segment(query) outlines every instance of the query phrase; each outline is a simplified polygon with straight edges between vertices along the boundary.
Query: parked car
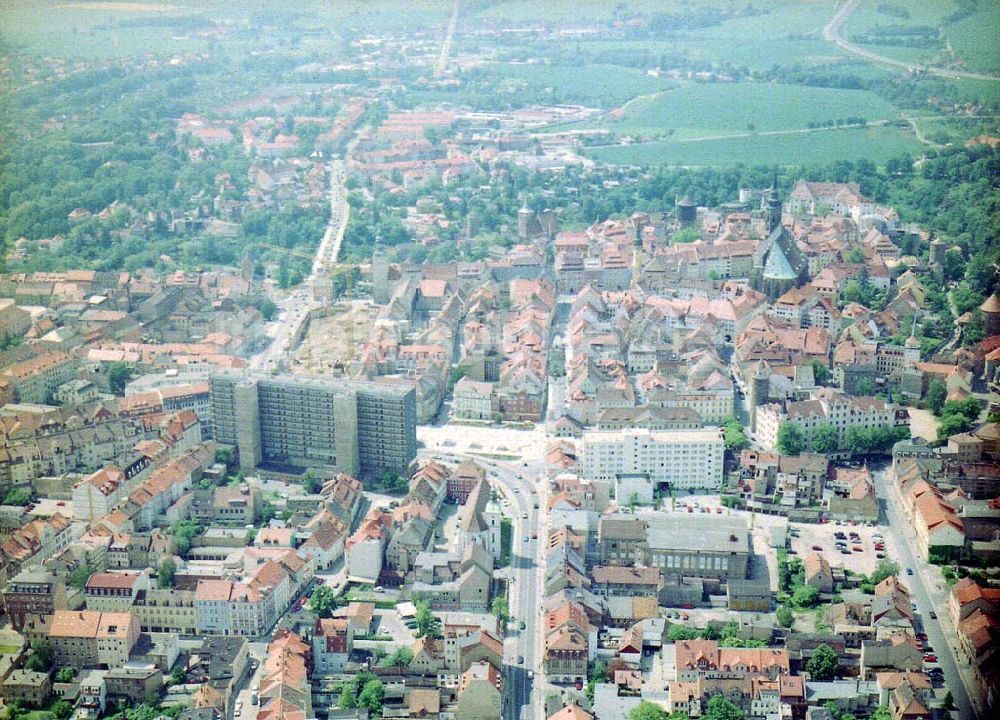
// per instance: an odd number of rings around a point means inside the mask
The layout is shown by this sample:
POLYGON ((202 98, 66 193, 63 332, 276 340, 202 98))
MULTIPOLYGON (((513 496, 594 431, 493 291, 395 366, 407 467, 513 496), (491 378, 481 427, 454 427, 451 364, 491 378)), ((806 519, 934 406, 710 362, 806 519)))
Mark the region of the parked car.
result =
POLYGON ((912 568, 908 568, 910 567, 906 568, 906 572, 908 576, 912 576, 913 574, 913 572, 912 568))
POLYGON ((815 551, 821 552, 823 550, 822 546, 818 545, 813 545, 811 549, 815 551))
POLYGON ((937 615, 935 611, 931 610, 929 613, 930 618, 933 619, 937 620, 937 615))
POLYGON ((524 657, 523 655, 519 655, 517 658, 517 663, 519 664, 523 664, 524 662, 524 657))
POLYGON ((938 659, 936 655, 931 654, 929 655, 925 655, 923 659, 925 663, 937 663, 938 659))

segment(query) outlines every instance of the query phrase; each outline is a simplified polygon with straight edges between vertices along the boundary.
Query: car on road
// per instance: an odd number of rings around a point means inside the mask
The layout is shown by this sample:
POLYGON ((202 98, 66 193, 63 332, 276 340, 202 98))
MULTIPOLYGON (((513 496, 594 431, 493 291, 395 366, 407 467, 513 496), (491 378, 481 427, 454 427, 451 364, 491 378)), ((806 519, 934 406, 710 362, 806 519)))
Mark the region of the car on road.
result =
POLYGON ((923 656, 924 663, 937 663, 938 659, 936 655, 931 654, 923 656))
POLYGON ((529 513, 526 512, 522 513, 522 519, 528 519, 528 514, 529 513))
POLYGON ((528 670, 527 675, 527 676, 529 680, 534 678, 534 674, 533 670, 528 670))
POLYGON ((524 657, 523 655, 519 655, 518 657, 517 655, 517 663, 519 664, 523 664, 524 662, 524 657))
POLYGON ((522 620, 521 622, 520 620, 519 626, 520 630, 525 630, 526 628, 526 622, 522 620))
POLYGON ((528 543, 529 542, 529 538, 526 534, 524 537, 523 535, 523 541, 524 543, 528 543))
POLYGON ((935 611, 931 610, 929 613, 930 618, 933 619, 937 620, 937 615, 935 611))
POLYGON ((815 551, 821 551, 823 550, 822 546, 818 545, 813 545, 811 549, 815 551))
POLYGON ((908 576, 912 576, 913 574, 913 569, 908 567, 907 569, 906 567, 906 572, 908 576))

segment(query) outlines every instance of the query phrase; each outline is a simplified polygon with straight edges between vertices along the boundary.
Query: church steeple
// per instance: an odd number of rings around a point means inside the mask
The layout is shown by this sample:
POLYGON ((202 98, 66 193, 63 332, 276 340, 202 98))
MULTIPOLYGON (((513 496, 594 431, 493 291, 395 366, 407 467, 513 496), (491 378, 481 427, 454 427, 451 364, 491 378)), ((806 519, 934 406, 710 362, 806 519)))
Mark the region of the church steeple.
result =
POLYGON ((769 235, 781 226, 782 208, 782 202, 779 187, 778 189, 777 169, 775 169, 771 187, 764 193, 763 204, 763 214, 765 225, 766 234, 769 235))

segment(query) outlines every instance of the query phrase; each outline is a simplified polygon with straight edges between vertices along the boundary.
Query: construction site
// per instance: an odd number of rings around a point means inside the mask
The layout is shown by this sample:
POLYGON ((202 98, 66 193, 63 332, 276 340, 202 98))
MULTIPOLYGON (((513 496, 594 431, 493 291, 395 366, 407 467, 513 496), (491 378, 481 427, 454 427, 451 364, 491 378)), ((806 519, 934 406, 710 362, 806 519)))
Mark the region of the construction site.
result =
POLYGON ((305 374, 321 374, 329 376, 349 375, 349 369, 357 357, 357 350, 369 337, 374 323, 378 308, 365 301, 349 301, 338 302, 334 307, 316 309, 310 314, 302 341, 292 351, 289 369, 294 373, 305 374))

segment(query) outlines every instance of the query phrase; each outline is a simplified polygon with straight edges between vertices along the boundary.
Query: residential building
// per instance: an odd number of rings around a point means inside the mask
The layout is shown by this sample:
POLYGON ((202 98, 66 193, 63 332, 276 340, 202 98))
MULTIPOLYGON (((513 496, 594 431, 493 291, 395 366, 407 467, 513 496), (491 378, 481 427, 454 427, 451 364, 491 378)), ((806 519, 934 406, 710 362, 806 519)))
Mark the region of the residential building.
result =
POLYGON ((149 576, 147 572, 98 572, 91 575, 86 584, 84 594, 88 610, 95 610, 105 612, 124 612, 130 610, 138 593, 143 590, 149 590, 149 576))
POLYGON ((454 707, 455 716, 467 720, 499 720, 502 712, 503 698, 503 676, 500 670, 488 661, 472 663, 469 669, 460 676, 456 703, 454 707))
POLYGON ((32 615, 44 616, 53 614, 56 610, 67 610, 67 594, 64 579, 49 571, 38 568, 31 568, 23 570, 9 580, 3 591, 3 602, 5 612, 13 629, 19 631, 23 628, 26 617, 32 615))
POLYGON ((305 467, 328 467, 354 475, 377 478, 387 471, 406 476, 416 453, 416 399, 412 387, 396 384, 294 376, 285 378, 251 377, 217 374, 211 378, 212 406, 215 437, 219 442, 238 448, 241 468, 252 469, 262 462, 284 463, 305 467))
POLYGON ((655 432, 643 429, 628 429, 615 432, 591 431, 584 433, 581 475, 590 480, 599 480, 611 483, 619 506, 624 506, 635 500, 643 504, 652 504, 653 490, 665 485, 673 489, 716 488, 721 483, 723 470, 724 440, 717 429, 655 432))
POLYGON ((130 612, 69 611, 54 612, 46 631, 53 648, 55 662, 58 667, 70 666, 81 669, 98 667, 109 668, 119 667, 127 662, 140 633, 139 624, 130 612))

